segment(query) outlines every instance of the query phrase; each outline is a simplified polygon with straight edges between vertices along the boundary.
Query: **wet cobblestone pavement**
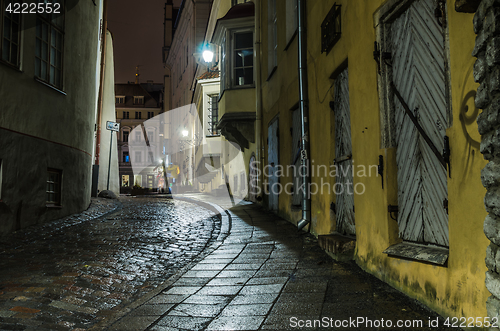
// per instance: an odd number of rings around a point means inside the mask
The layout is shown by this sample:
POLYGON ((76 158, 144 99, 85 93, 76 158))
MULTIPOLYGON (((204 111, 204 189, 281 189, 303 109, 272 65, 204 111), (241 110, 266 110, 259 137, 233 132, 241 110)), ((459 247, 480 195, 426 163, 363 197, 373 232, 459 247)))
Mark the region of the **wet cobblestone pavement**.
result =
POLYGON ((0 239, 0 330, 83 330, 91 328, 152 290, 189 263, 215 241, 220 231, 220 218, 214 212, 185 201, 157 198, 120 198, 119 202, 95 199, 87 212, 33 228, 0 239))
MULTIPOLYGON (((230 222, 230 234, 222 243, 212 248, 203 260, 152 295, 129 306, 126 312, 114 317, 115 322, 102 329, 119 331, 134 330, 169 331, 186 330, 350 330, 453 330, 443 327, 444 320, 426 308, 372 276, 364 272, 353 262, 341 263, 334 261, 320 249, 316 239, 312 235, 297 231, 296 227, 272 213, 250 203, 243 203, 229 210, 229 217, 222 211, 222 223, 230 222), (366 323, 353 326, 352 320, 358 321, 362 317, 366 323), (439 327, 429 326, 429 320, 438 321, 439 327), (398 321, 412 324, 408 326, 396 327, 398 321)), ((207 202, 211 200, 226 209, 230 207, 232 203, 200 194, 197 198, 207 202)))

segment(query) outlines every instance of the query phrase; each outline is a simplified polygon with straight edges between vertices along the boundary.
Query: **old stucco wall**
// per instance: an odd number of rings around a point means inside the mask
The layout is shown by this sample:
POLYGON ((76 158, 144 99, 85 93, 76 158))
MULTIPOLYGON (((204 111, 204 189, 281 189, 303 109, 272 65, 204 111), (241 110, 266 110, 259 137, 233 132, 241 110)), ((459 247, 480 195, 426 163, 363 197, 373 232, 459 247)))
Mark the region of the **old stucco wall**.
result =
POLYGON ((95 6, 91 1, 80 1, 66 12, 65 20, 63 86, 64 94, 34 80, 35 72, 35 15, 24 16, 26 29, 22 33, 21 71, 15 70, 0 63, 0 98, 1 102, 0 121, 0 154, 3 175, 0 201, 0 234, 4 234, 32 225, 83 211, 90 204, 90 185, 94 123, 97 44, 99 33, 99 5, 95 6), (46 172, 48 167, 62 170, 62 205, 58 208, 46 208, 46 172))
MULTIPOLYGON (((107 189, 110 147, 111 136, 110 131, 105 129, 107 121, 116 122, 115 103, 114 69, 113 54, 113 41, 111 33, 107 30, 106 39, 106 61, 103 96, 103 111, 101 125, 102 130, 100 146, 99 181, 98 190, 102 191, 107 189)), ((112 191, 119 196, 120 186, 117 143, 118 137, 116 132, 113 132, 111 159, 111 164, 109 180, 109 190, 112 191)))

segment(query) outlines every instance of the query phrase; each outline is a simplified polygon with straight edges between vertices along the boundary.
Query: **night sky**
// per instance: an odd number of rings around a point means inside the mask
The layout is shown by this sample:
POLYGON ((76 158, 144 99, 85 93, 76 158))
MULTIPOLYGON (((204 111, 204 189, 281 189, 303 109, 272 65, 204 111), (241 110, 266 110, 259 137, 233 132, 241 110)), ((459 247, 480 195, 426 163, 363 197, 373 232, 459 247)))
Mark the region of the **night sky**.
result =
POLYGON ((144 1, 130 0, 110 0, 108 8, 108 29, 112 32, 113 36, 115 76, 115 83, 127 83, 127 81, 135 82, 136 65, 140 65, 140 82, 145 83, 148 79, 158 83, 163 83, 163 75, 164 73, 162 59, 163 35, 163 20, 165 0, 148 0, 144 1))

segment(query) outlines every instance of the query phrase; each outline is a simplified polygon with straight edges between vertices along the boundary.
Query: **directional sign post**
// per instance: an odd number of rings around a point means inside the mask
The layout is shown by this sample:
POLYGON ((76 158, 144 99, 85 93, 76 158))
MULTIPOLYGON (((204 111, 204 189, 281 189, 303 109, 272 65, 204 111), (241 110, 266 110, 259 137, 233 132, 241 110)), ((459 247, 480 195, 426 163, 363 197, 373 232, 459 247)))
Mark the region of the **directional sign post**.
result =
POLYGON ((113 131, 118 132, 119 132, 120 124, 115 122, 107 121, 106 124, 106 129, 109 130, 110 130, 111 136, 110 143, 110 147, 109 160, 108 169, 107 186, 107 190, 109 190, 109 185, 110 173, 111 163, 112 149, 113 131))

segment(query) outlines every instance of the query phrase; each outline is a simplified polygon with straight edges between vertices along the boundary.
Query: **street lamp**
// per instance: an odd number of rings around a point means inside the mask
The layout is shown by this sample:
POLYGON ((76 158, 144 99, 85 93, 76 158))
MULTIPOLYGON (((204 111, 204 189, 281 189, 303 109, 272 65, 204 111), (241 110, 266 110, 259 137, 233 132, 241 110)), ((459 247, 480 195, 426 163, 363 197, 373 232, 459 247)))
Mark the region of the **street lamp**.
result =
POLYGON ((213 52, 209 50, 204 50, 202 54, 203 58, 206 63, 211 63, 213 59, 214 54, 213 52))

